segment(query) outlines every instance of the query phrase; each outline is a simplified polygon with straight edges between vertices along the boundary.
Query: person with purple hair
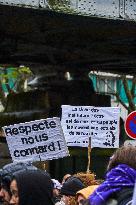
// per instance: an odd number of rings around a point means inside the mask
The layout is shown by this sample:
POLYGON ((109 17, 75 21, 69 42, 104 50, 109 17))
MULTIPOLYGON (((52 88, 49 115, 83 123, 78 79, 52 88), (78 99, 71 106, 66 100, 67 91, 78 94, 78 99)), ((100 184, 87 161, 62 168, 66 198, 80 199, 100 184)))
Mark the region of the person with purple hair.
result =
POLYGON ((113 204, 114 200, 114 204, 121 205, 127 205, 131 204, 132 200, 133 192, 136 180, 136 147, 130 146, 125 147, 125 146, 120 147, 122 148, 117 149, 111 158, 108 165, 107 169, 107 173, 105 179, 105 180, 89 197, 89 204, 92 205, 102 205, 113 204))

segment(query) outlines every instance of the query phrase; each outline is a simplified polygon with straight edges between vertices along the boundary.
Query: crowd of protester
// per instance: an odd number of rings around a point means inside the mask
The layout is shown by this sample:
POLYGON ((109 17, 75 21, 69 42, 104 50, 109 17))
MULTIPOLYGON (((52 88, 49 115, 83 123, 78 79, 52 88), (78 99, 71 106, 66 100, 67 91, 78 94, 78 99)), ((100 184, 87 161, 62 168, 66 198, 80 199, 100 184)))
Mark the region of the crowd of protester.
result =
POLYGON ((121 148, 117 149, 109 161, 104 181, 96 180, 94 173, 80 173, 72 175, 66 174, 63 178, 61 183, 56 179, 52 179, 49 173, 43 170, 38 169, 30 163, 12 163, 4 166, 0 171, 0 193, 1 205, 7 205, 11 204, 16 205, 129 205, 133 203, 133 195, 136 179, 136 147, 129 146, 127 147, 122 146, 121 148))

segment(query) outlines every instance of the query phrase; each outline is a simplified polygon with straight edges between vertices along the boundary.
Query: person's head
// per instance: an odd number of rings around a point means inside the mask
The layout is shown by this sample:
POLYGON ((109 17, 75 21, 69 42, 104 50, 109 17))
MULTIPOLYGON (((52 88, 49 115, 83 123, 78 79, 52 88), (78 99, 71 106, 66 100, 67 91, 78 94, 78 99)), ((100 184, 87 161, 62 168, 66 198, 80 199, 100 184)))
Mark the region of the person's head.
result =
POLYGON ((92 185, 90 186, 89 186, 85 188, 80 190, 76 193, 76 197, 77 203, 78 205, 82 205, 84 200, 88 198, 94 191, 99 185, 92 185))
POLYGON ((17 205, 45 205, 45 203, 49 205, 53 205, 53 200, 52 202, 53 194, 53 183, 49 175, 43 171, 41 170, 24 170, 26 171, 22 171, 16 172, 13 176, 13 178, 10 185, 10 190, 12 195, 11 197, 10 204, 17 205))
POLYGON ((81 189, 85 188, 84 184, 82 182, 79 178, 75 177, 71 177, 62 185, 61 189, 61 193, 62 195, 71 196, 76 196, 76 192, 80 190, 81 189))
POLYGON ((11 196, 9 193, 9 191, 8 191, 3 187, 1 187, 0 192, 0 197, 3 204, 4 205, 8 205, 10 200, 11 196))
MULTIPOLYGON (((78 178, 74 177, 70 177, 65 183, 63 183, 61 190, 61 194, 63 197, 63 201, 64 201, 66 205, 69 204, 69 200, 73 197, 75 198, 76 194, 76 192, 84 188, 85 187, 81 180, 78 178)), ((74 198, 73 201, 75 200, 74 198)))
POLYGON ((90 172, 89 173, 83 172, 79 172, 73 175, 74 176, 78 178, 82 181, 86 188, 87 187, 91 185, 96 185, 100 184, 100 181, 95 179, 95 177, 96 177, 94 173, 90 172))
POLYGON ((52 179, 53 185, 53 194, 54 200, 60 200, 58 198, 60 195, 60 191, 62 186, 58 180, 54 179, 52 179))
POLYGON ((10 184, 12 179, 12 175, 17 171, 21 170, 25 170, 29 169, 33 170, 38 169, 30 163, 24 163, 20 162, 22 163, 11 163, 4 166, 0 171, 0 197, 2 200, 4 205, 8 205, 11 197, 10 188, 10 184))
POLYGON ((62 184, 68 180, 71 176, 70 174, 65 174, 67 175, 64 175, 62 180, 62 184))
POLYGON ((113 168, 119 165, 120 164, 125 164, 135 169, 136 169, 136 147, 132 146, 122 146, 122 147, 117 149, 111 158, 108 165, 107 170, 108 171, 109 171, 113 168))

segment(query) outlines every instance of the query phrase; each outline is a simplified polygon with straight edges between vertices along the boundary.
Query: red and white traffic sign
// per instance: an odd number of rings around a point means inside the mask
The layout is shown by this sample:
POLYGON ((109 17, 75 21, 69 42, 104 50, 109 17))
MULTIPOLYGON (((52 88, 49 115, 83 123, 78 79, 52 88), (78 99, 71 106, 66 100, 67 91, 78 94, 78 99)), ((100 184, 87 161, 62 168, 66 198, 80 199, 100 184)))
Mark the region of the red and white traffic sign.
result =
POLYGON ((125 123, 125 130, 128 136, 133 139, 136 139, 136 111, 131 112, 129 115, 128 115, 126 120, 125 123))

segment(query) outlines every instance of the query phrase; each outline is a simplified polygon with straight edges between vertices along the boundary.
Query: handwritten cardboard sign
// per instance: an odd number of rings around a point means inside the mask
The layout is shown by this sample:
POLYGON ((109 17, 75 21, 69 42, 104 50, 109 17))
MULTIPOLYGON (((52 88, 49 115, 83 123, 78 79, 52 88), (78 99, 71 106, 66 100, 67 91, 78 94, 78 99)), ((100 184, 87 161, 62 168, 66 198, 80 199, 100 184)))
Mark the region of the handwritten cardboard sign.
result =
POLYGON ((91 110, 90 117, 90 121, 89 119, 90 124, 91 140, 91 147, 111 148, 118 148, 119 146, 119 125, 120 109, 117 107, 93 107, 91 110))
POLYGON ((119 146, 119 122, 120 112, 119 108, 109 107, 104 107, 82 106, 78 106, 62 105, 62 117, 61 122, 66 141, 68 146, 74 146, 87 147, 88 145, 89 137, 91 137, 91 147, 113 148, 115 148, 119 146))
POLYGON ((87 147, 90 134, 89 129, 89 119, 91 107, 89 106, 78 106, 62 105, 62 116, 61 123, 65 137, 66 141, 68 146, 74 146, 87 147))
POLYGON ((50 119, 45 119, 28 122, 24 123, 16 124, 8 126, 3 127, 3 128, 6 138, 10 152, 13 161, 42 161, 56 159, 64 157, 69 155, 68 148, 67 148, 65 140, 61 126, 59 118, 48 118, 50 119))

